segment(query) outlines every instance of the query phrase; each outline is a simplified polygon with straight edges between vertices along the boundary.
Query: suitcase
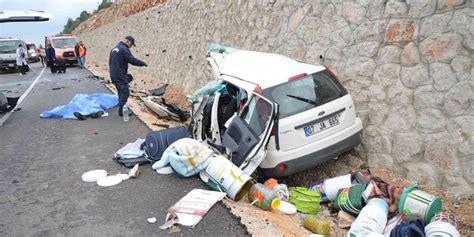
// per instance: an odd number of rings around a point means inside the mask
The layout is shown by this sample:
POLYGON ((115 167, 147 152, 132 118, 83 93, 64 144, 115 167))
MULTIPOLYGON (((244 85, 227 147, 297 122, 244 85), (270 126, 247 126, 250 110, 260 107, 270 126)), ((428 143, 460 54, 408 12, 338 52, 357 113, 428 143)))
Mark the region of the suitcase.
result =
POLYGON ((159 131, 155 131, 151 132, 146 136, 145 141, 144 148, 147 159, 153 162, 160 160, 163 154, 167 147, 176 141, 180 139, 189 137, 188 131, 186 127, 178 127, 176 128, 172 128, 159 131))

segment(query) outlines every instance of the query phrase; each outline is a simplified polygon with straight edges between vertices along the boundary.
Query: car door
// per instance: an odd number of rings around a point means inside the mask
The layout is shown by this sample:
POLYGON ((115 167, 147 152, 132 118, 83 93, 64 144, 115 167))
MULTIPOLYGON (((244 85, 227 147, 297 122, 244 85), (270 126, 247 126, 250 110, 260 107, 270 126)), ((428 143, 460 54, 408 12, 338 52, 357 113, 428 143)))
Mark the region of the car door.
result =
POLYGON ((227 128, 223 136, 222 145, 229 148, 232 152, 231 161, 241 168, 246 173, 251 175, 265 158, 267 149, 266 149, 278 112, 278 104, 277 104, 257 93, 253 92, 247 102, 237 116, 233 117, 227 125, 227 128))

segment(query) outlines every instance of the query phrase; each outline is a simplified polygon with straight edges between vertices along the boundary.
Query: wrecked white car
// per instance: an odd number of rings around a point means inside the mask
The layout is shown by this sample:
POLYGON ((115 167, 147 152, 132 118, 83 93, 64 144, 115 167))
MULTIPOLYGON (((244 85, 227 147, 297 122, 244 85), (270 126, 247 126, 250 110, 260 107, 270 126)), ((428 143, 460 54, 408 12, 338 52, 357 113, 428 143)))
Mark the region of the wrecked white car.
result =
POLYGON ((308 169, 350 150, 361 143, 362 122, 356 115, 354 104, 351 96, 327 67, 302 63, 281 55, 241 50, 211 44, 207 57, 215 78, 205 86, 196 91, 194 97, 187 98, 193 103, 191 131, 193 138, 201 141, 206 140, 215 147, 225 150, 230 154, 232 162, 238 166, 247 174, 252 174, 259 166, 259 176, 274 177, 282 177, 308 169))

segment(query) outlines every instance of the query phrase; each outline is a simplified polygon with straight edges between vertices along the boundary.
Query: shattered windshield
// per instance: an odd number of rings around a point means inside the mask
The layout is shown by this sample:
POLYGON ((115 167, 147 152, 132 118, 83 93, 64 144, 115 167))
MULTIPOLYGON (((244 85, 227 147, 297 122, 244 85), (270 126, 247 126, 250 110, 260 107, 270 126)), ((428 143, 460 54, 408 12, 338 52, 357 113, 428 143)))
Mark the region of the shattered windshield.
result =
POLYGON ((242 117, 246 122, 249 126, 252 131, 259 136, 261 136, 265 130, 265 129, 271 121, 271 116, 273 108, 271 104, 265 100, 256 95, 251 97, 251 99, 242 113, 242 117))
POLYGON ((22 41, 14 40, 9 40, 7 41, 0 41, 0 53, 7 54, 16 53, 16 48, 17 50, 18 46, 21 42, 22 41))
POLYGON ((72 47, 75 47, 77 40, 74 38, 64 38, 62 39, 54 39, 52 40, 52 44, 54 48, 72 47))

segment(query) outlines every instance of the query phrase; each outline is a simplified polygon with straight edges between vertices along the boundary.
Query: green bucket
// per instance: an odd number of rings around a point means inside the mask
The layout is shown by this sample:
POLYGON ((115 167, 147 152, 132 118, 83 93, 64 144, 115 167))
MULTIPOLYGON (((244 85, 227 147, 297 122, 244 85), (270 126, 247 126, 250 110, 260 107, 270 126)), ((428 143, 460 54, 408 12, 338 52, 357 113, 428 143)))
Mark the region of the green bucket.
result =
POLYGON ((422 219, 425 224, 429 223, 432 217, 436 214, 440 212, 442 208, 442 202, 440 198, 432 195, 421 190, 416 186, 410 186, 405 188, 401 196, 399 204, 399 213, 405 213, 405 220, 410 221, 418 219, 422 219))

